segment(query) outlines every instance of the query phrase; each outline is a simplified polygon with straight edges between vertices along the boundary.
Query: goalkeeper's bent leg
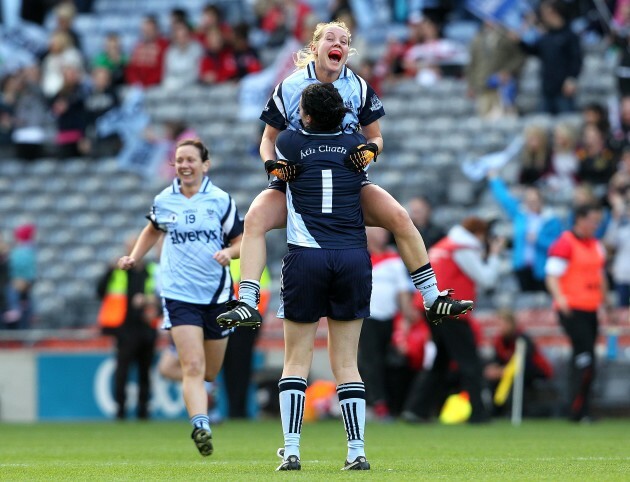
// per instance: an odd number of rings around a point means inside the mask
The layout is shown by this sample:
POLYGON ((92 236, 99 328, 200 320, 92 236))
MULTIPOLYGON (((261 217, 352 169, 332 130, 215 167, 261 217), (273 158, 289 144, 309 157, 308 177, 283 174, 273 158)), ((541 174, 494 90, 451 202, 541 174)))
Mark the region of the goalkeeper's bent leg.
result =
POLYGON ((271 189, 267 189, 259 194, 252 203, 245 218, 244 231, 241 246, 241 255, 240 259, 242 280, 260 280, 266 263, 266 249, 265 234, 272 229, 283 227, 286 223, 287 212, 286 205, 286 198, 283 192, 271 189))

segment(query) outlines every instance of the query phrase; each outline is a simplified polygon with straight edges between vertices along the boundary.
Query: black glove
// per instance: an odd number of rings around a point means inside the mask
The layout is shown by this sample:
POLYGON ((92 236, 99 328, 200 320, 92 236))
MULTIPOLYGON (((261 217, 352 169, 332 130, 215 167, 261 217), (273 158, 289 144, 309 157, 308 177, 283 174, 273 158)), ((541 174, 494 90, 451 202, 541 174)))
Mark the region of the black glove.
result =
POLYGON ((270 160, 265 161, 265 170, 269 176, 275 176, 279 179, 285 182, 293 182, 303 170, 303 165, 291 160, 280 159, 276 161, 270 160))
POLYGON ((348 155, 344 159, 344 164, 347 168, 360 174, 373 160, 375 162, 378 155, 378 146, 374 143, 369 143, 367 144, 361 144, 351 149, 348 155))

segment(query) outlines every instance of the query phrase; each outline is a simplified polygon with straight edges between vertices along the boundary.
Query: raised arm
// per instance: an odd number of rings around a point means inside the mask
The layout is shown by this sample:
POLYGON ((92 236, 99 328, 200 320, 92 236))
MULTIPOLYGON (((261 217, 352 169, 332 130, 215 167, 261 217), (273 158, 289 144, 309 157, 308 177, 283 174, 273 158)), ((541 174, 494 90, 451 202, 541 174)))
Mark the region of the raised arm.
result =
POLYGON ((268 160, 276 160, 275 142, 278 136, 281 131, 267 124, 262 135, 259 151, 261 158, 264 162, 268 160))

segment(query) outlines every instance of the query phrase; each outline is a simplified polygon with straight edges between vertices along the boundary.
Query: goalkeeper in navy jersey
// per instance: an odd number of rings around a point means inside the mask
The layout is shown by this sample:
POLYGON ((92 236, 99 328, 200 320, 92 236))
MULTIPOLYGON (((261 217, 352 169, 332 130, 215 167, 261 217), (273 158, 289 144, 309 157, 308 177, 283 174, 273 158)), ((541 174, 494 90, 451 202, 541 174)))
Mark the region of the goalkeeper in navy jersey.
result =
POLYGON ((277 470, 300 470, 300 438, 307 380, 312 360, 312 352, 319 319, 327 316, 329 336, 328 350, 332 371, 336 381, 340 407, 347 435, 348 451, 343 470, 368 470, 370 466, 366 459, 364 447, 365 403, 365 389, 357 367, 358 344, 363 318, 369 315, 371 288, 371 266, 360 202, 361 187, 366 177, 344 167, 343 160, 349 150, 365 140, 360 134, 343 134, 339 126, 347 110, 340 95, 332 84, 311 84, 303 90, 300 109, 304 128, 300 131, 283 131, 275 142, 279 159, 295 159, 296 178, 287 186, 287 240, 290 248, 283 261, 279 317, 284 319, 285 356, 282 377, 279 382, 279 399, 285 446, 277 451, 283 461, 277 470))

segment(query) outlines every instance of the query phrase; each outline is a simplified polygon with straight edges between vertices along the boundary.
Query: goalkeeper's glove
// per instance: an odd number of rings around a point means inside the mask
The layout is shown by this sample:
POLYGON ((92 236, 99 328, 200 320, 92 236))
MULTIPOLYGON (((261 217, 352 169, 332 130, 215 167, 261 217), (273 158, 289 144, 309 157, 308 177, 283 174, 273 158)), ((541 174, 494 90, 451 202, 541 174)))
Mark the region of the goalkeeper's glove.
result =
POLYGON ((371 161, 375 162, 378 155, 378 146, 374 143, 369 143, 367 144, 361 144, 351 149, 348 155, 344 159, 344 165, 349 169, 357 173, 361 173, 369 165, 371 161))
POLYGON ((279 179, 285 182, 293 182, 303 170, 303 165, 291 160, 280 159, 275 161, 271 160, 265 161, 265 170, 269 176, 275 176, 279 179))

